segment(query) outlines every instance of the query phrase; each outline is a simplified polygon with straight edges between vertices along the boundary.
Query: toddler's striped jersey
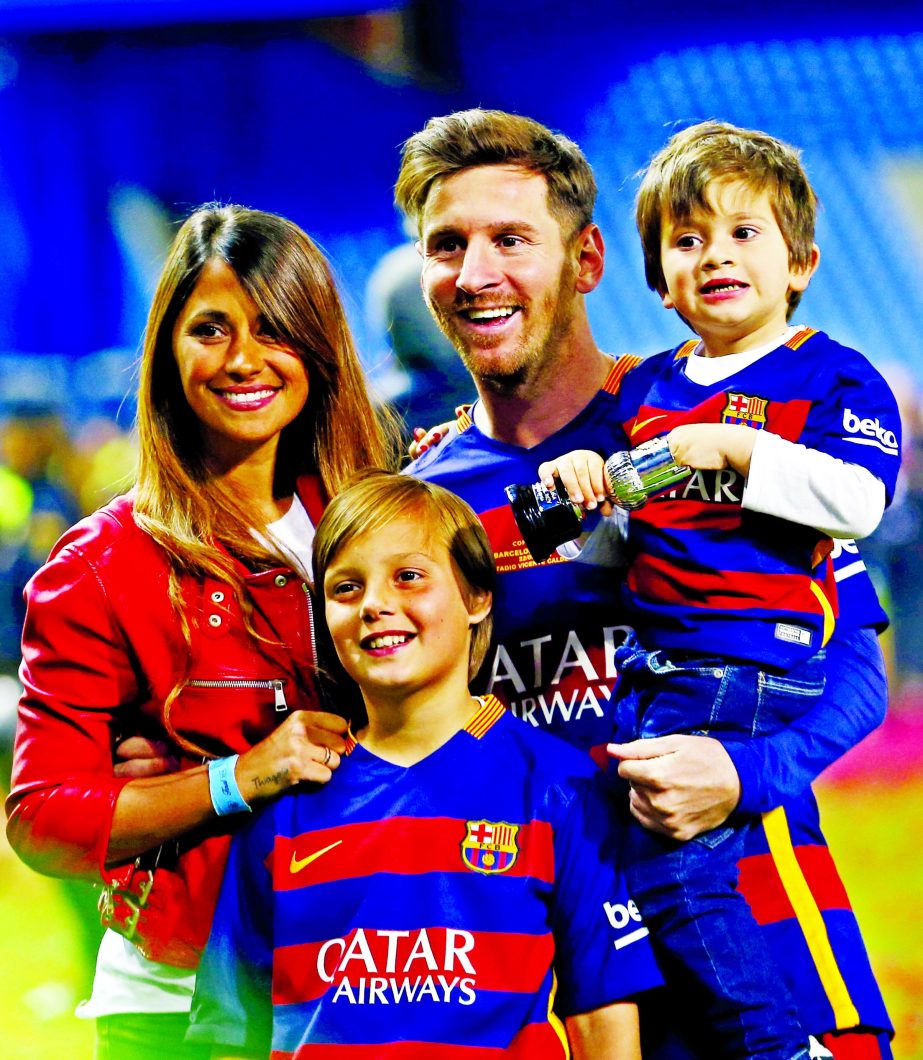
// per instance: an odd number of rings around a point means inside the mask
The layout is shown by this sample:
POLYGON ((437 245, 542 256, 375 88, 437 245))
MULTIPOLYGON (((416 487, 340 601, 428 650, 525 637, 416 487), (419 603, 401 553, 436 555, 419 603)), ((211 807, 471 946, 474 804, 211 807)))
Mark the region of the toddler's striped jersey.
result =
POLYGON ((661 983, 643 923, 628 895, 619 869, 621 832, 604 780, 586 756, 513 718, 495 698, 487 697, 465 729, 417 764, 403 768, 376 757, 353 742, 331 782, 276 799, 235 838, 209 943, 198 977, 190 1040, 251 1048, 266 1056, 270 1022, 273 1058, 369 1060, 505 1056, 541 1060, 567 1056, 561 1017, 593 1010, 661 983))
MULTIPOLYGON (((827 561, 832 546, 829 538, 814 529, 741 508, 745 478, 733 469, 693 472, 691 477, 630 515, 631 562, 625 585, 630 617, 646 647, 689 651, 787 669, 818 651, 831 633, 836 611, 836 594, 827 561)), ((900 465, 900 421, 894 396, 880 374, 857 352, 805 327, 775 349, 722 381, 706 387, 689 379, 684 368, 695 341, 647 359, 624 379, 619 395, 619 416, 631 447, 686 423, 746 424, 868 469, 883 482, 890 500, 900 465)))

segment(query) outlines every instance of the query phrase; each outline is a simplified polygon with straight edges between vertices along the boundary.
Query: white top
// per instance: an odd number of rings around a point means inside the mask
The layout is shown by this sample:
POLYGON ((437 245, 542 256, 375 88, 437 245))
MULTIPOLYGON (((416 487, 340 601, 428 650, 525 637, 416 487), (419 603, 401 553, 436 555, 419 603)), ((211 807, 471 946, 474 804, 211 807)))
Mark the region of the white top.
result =
POLYGON ((315 529, 308 514, 301 501, 296 494, 287 513, 266 527, 265 534, 255 534, 265 545, 281 555, 300 576, 305 582, 312 583, 312 551, 315 529))
MULTIPOLYGON (((190 1011, 195 984, 195 972, 146 959, 127 939, 112 930, 106 930, 98 954, 91 997, 78 1005, 76 1012, 77 1018, 86 1019, 129 1013, 174 1013, 190 1011)), ((314 527, 300 499, 296 495, 288 512, 281 518, 266 527, 265 535, 257 534, 261 541, 284 557, 305 581, 310 581, 311 561, 314 527)))
POLYGON ((195 984, 195 972, 148 960, 127 939, 112 930, 107 930, 102 939, 98 953, 91 998, 78 1004, 75 1015, 79 1018, 86 1019, 129 1013, 172 1013, 189 1012, 195 984))

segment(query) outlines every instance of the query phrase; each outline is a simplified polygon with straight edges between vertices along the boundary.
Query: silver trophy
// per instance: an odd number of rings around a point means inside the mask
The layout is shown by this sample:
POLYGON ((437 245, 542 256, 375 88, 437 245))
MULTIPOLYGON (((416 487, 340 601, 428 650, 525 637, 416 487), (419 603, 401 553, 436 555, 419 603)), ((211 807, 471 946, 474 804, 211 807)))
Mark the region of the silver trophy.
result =
POLYGON ((611 502, 626 510, 635 510, 646 504, 649 499, 688 477, 692 472, 688 466, 675 463, 665 435, 643 443, 631 450, 615 452, 605 461, 605 470, 609 486, 608 497, 611 502))

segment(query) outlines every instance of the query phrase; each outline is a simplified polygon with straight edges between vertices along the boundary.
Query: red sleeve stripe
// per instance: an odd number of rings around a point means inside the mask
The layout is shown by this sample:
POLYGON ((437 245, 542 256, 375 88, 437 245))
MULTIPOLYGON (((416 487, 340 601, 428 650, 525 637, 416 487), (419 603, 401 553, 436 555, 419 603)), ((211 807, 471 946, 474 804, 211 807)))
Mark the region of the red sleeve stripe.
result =
POLYGON ((270 1060, 566 1060, 567 1053, 561 1041, 549 1023, 528 1025, 522 1029, 511 1044, 505 1048, 442 1044, 427 1042, 402 1042, 363 1045, 357 1044, 307 1043, 299 1047, 296 1053, 273 1051, 270 1060))
POLYGON ((654 600, 661 605, 673 604, 710 610, 744 611, 753 609, 822 614, 821 606, 810 588, 810 578, 804 575, 701 570, 694 572, 657 557, 640 554, 627 576, 628 589, 640 597, 654 600))
POLYGON ((464 730, 477 739, 481 739, 505 712, 505 707, 495 696, 487 694, 482 699, 480 708, 466 725, 464 730))
MULTIPOLYGON (((360 878, 383 872, 399 875, 414 875, 433 872, 472 872, 463 859, 462 844, 467 836, 467 822, 460 819, 395 817, 387 820, 349 824, 305 833, 293 838, 278 836, 273 850, 274 888, 278 891, 287 891, 338 880, 360 878)), ((519 853, 502 874, 515 877, 530 877, 550 883, 555 879, 551 824, 542 820, 519 826, 515 840, 519 853)))
POLYGON ((699 344, 700 340, 698 339, 690 339, 683 343, 677 350, 674 356, 674 360, 679 360, 690 356, 699 344))
POLYGON ((631 370, 641 363, 642 358, 636 355, 623 355, 616 358, 612 367, 602 385, 601 389, 613 395, 617 394, 624 376, 631 370))
MULTIPOLYGON (((751 906, 755 918, 759 924, 769 924, 795 918, 795 913, 787 894, 775 862, 770 853, 743 858, 739 864, 739 889, 751 906)), ((796 858, 818 908, 822 911, 834 909, 850 910, 851 904, 827 847, 810 845, 794 847, 796 858)))
POLYGON ((463 931, 438 927, 408 931, 353 930, 347 937, 276 948, 273 969, 273 1003, 277 1005, 314 1001, 346 980, 357 992, 361 981, 375 977, 390 1000, 410 999, 428 979, 463 980, 471 990, 534 994, 540 989, 552 965, 554 953, 553 936, 463 931))

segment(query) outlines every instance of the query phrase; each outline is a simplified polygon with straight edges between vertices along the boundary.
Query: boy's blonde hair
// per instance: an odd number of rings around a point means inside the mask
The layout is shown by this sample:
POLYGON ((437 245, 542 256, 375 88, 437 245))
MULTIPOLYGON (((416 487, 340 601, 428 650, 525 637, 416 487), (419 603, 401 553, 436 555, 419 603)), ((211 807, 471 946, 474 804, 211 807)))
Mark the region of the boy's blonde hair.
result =
MULTIPOLYGON (((726 122, 706 121, 691 126, 673 135, 664 148, 654 156, 643 177, 636 201, 636 222, 642 243, 647 285, 662 295, 667 291, 661 260, 661 235, 664 216, 683 222, 696 211, 711 211, 706 196, 709 183, 721 178, 740 179, 754 190, 768 193, 778 223, 789 250, 790 265, 806 269, 811 263, 818 200, 801 163, 799 150, 763 132, 740 128, 726 122)), ((802 292, 789 293, 789 318, 799 302, 802 292)))
POLYGON ((403 145, 401 166, 395 189, 395 202, 419 230, 427 199, 436 181, 466 169, 486 165, 514 165, 546 177, 549 210, 559 223, 565 244, 592 221, 596 195, 596 184, 592 169, 578 146, 566 137, 529 118, 501 111, 474 108, 430 119, 422 130, 409 138, 403 145))
MULTIPOLYGON (((313 546, 313 570, 318 594, 322 594, 325 573, 340 551, 357 537, 381 529, 400 517, 411 516, 445 544, 459 578, 459 587, 466 606, 472 610, 477 592, 494 593, 496 581, 496 569, 491 546, 480 520, 467 503, 441 486, 415 478, 371 467, 358 473, 349 485, 335 497, 326 510, 317 528, 313 546)), ((469 681, 476 675, 488 650, 492 632, 492 614, 488 614, 472 627, 468 673, 469 681)))

